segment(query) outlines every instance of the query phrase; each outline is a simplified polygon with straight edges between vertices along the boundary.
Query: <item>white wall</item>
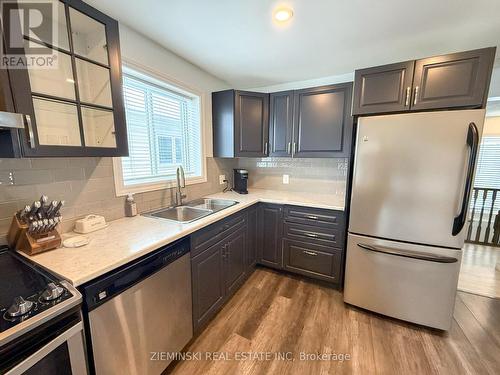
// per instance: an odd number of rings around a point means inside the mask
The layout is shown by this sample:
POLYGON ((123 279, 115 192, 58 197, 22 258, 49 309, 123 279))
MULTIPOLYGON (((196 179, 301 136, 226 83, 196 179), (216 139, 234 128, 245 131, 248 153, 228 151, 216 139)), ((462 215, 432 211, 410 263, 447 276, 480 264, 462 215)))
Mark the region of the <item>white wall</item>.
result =
MULTIPOLYGON (((296 81, 274 85, 259 87, 242 87, 241 89, 264 92, 274 92, 305 88, 340 83, 354 81, 354 72, 324 77, 313 79, 300 81, 296 81)), ((489 93, 489 97, 500 97, 500 58, 496 58, 492 75, 489 93)))
MULTIPOLYGON (((500 58, 495 59, 495 65, 493 69, 491 80, 490 84, 489 97, 500 97, 500 58)), ((500 54, 500 52, 497 52, 497 54, 500 54)))
POLYGON ((321 86, 326 85, 340 83, 349 82, 354 80, 354 72, 340 75, 329 76, 325 77, 307 80, 290 82, 269 86, 260 87, 244 88, 251 91, 268 92, 275 92, 298 89, 321 86))
POLYGON ((124 63, 137 68, 141 68, 157 75, 166 77, 171 81, 201 94, 204 102, 203 115, 205 129, 205 148, 207 156, 212 156, 212 139, 211 92, 229 88, 228 84, 168 50, 120 22, 120 36, 121 52, 124 63))
POLYGON ((491 135, 500 136, 500 116, 496 116, 494 117, 488 117, 486 118, 483 132, 483 136, 486 135, 491 135))

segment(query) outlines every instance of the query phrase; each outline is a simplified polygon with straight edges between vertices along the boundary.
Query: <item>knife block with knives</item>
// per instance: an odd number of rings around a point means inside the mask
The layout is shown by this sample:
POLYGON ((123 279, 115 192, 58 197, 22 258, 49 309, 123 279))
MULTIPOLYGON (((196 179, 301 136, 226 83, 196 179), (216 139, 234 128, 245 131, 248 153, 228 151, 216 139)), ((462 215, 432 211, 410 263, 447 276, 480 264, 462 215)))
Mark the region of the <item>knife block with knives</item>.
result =
POLYGON ((57 248, 61 245, 61 237, 56 228, 61 221, 61 217, 60 210, 64 204, 64 201, 53 201, 49 203, 47 196, 43 195, 39 201, 34 201, 31 206, 28 205, 14 215, 7 237, 8 242, 10 247, 24 252, 30 255, 32 255, 57 248))

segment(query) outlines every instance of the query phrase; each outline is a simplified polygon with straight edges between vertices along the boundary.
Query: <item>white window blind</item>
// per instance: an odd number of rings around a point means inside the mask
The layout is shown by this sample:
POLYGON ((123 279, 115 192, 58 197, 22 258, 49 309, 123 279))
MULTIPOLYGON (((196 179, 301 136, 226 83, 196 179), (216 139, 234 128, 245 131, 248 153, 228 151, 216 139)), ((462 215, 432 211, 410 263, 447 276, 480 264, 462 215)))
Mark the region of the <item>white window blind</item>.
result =
POLYGON ((124 187, 152 184, 175 179, 176 170, 179 165, 183 166, 186 178, 198 178, 203 176, 202 155, 202 145, 200 115, 200 97, 194 94, 190 95, 183 89, 177 90, 169 84, 164 87, 158 83, 156 79, 148 80, 141 74, 135 75, 127 69, 123 78, 124 99, 127 125, 129 149, 129 156, 121 158, 121 165, 124 187))
POLYGON ((500 189, 500 136, 493 136, 487 135, 482 138, 482 141, 480 147, 477 167, 475 179, 474 183, 474 187, 483 188, 493 188, 500 189))
POLYGON ((474 220, 478 222, 482 210, 484 212, 483 221, 488 220, 490 211, 497 212, 500 210, 500 196, 497 196, 493 203, 493 190, 476 190, 479 189, 500 189, 500 136, 494 135, 484 135, 481 141, 474 184, 475 190, 470 201, 470 210, 474 209, 474 220))

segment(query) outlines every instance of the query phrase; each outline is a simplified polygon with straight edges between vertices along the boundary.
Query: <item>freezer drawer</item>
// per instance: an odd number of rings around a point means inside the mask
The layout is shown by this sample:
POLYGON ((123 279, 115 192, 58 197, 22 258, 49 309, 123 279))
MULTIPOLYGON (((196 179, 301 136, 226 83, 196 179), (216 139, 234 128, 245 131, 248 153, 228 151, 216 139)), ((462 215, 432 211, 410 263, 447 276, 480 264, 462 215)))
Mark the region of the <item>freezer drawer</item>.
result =
POLYGON ((461 260, 461 251, 457 250, 423 246, 384 240, 349 234, 347 246, 344 297, 345 302, 382 314, 407 321, 448 331, 451 325, 461 260))
POLYGON ((461 110, 368 117, 360 118, 358 127, 351 201, 349 232, 376 237, 459 249, 463 247, 465 231, 458 225, 458 233, 453 233, 457 222, 463 223, 462 206, 466 207, 465 181, 469 179, 466 172, 474 173, 474 165, 468 167, 473 160, 471 152, 481 135, 484 119, 484 110, 461 110))

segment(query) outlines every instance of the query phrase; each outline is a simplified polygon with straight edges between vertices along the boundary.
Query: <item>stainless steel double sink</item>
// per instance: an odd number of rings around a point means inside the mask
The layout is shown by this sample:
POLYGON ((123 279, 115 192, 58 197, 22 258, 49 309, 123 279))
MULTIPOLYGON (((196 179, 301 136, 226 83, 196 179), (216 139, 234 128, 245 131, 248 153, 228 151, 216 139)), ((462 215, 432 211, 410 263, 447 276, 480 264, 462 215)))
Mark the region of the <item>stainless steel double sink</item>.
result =
POLYGON ((173 221, 181 223, 188 223, 202 218, 232 206, 238 203, 237 201, 220 199, 202 198, 184 204, 180 206, 164 208, 153 211, 143 214, 145 216, 173 221))

